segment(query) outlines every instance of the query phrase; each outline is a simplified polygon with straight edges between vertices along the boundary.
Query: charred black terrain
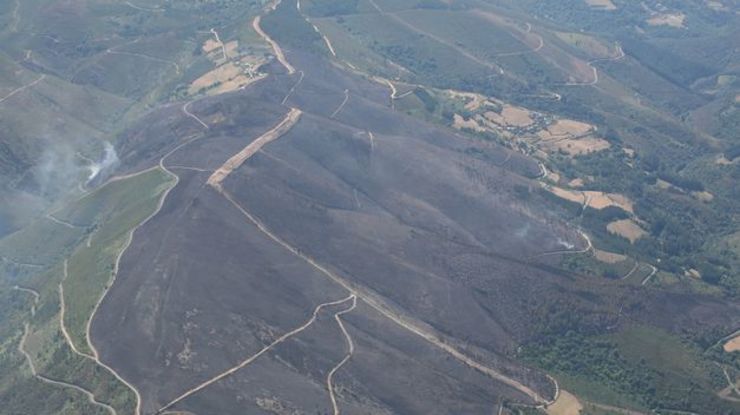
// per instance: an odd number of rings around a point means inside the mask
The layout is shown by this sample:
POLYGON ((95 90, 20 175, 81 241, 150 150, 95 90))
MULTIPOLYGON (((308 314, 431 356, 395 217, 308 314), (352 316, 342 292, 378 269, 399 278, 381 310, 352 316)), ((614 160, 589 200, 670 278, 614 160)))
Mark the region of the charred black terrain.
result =
MULTIPOLYGON (((716 189, 686 178, 694 144, 713 169, 732 169, 735 157, 715 158, 709 147, 731 151, 708 135, 719 119, 700 133, 682 122, 710 111, 670 112, 701 105, 714 79, 702 78, 686 89, 660 74, 646 48, 613 26, 584 33, 560 5, 528 1, 306 0, 195 2, 174 0, 148 6, 138 2, 32 0, 40 12, 19 1, 5 7, 10 26, 0 34, 13 41, 8 68, 19 68, 0 104, 27 96, 8 116, 24 122, 0 145, 0 160, 19 159, 0 169, 0 188, 40 198, 44 205, 24 213, 16 206, 0 206, 0 262, 0 358, 0 414, 73 414, 151 415, 178 414, 380 414, 543 414, 737 413, 738 357, 721 349, 740 325, 740 309, 733 283, 732 228, 702 250, 722 253, 707 258, 689 252, 690 238, 665 206, 671 196, 702 218, 731 206, 710 222, 735 221, 730 174, 718 176, 716 189), (66 159, 49 165, 71 165, 69 174, 54 180, 76 189, 43 193, 45 138, 33 142, 28 112, 62 106, 48 96, 91 93, 77 118, 58 117, 66 159), (607 227, 626 220, 638 234, 633 240, 607 227), (115 162, 91 160, 100 148, 113 151, 115 162), (640 97, 635 84, 655 87, 640 97), (722 289, 708 281, 721 273, 722 289), (3 225, 10 212, 21 219, 3 225)), ((679 14, 653 12, 651 20, 684 24, 679 14)), ((728 98, 735 78, 722 78, 728 98)), ((653 36, 648 21, 639 36, 653 36)), ((709 68, 692 67, 703 78, 709 68)))
MULTIPOLYGON (((536 162, 496 144, 477 141, 392 111, 387 88, 346 72, 306 53, 286 53, 297 72, 289 76, 276 64, 269 78, 233 95, 198 101, 188 109, 207 129, 181 110, 152 116, 155 120, 125 134, 123 164, 132 171, 160 163, 180 178, 158 214, 137 231, 121 262, 118 277, 93 320, 91 338, 105 360, 141 393, 141 412, 147 414, 171 410, 197 413, 332 412, 332 396, 343 413, 491 413, 502 400, 535 406, 554 399, 558 387, 551 377, 515 361, 517 346, 536 330, 532 315, 562 300, 589 314, 591 330, 605 330, 622 318, 652 320, 630 301, 634 288, 608 286, 557 270, 556 257, 586 250, 590 243, 583 235, 540 208, 536 178, 541 172, 536 162), (298 122, 286 133, 258 150, 216 187, 207 184, 208 178, 221 164, 280 122, 292 107, 304 112, 298 122)), ((704 303, 700 298, 676 311, 670 324, 700 324, 695 314, 725 305, 704 303)), ((642 293, 647 303, 664 301, 642 293)))

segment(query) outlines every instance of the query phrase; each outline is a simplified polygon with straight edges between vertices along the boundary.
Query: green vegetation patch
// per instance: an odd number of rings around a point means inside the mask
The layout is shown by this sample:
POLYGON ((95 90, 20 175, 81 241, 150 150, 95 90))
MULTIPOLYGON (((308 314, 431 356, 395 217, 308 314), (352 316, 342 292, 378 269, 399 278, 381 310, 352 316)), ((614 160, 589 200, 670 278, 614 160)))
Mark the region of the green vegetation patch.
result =
POLYGON ((156 210, 162 193, 171 185, 172 180, 161 170, 157 169, 122 181, 112 183, 83 199, 69 209, 77 212, 78 219, 89 221, 93 230, 86 240, 68 260, 68 275, 63 284, 66 305, 65 324, 78 350, 87 353, 91 353, 86 340, 86 329, 88 321, 99 299, 108 288, 112 280, 116 260, 128 241, 130 232, 156 210))

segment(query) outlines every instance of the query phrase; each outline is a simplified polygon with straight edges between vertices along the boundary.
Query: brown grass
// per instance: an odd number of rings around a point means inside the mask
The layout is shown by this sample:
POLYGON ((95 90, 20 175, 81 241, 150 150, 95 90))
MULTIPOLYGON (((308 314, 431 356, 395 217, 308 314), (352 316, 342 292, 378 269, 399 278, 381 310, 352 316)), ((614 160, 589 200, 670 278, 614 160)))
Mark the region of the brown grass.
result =
POLYGON ((509 125, 520 127, 525 127, 530 125, 533 123, 533 119, 531 117, 531 112, 523 108, 511 106, 512 105, 505 105, 502 111, 501 115, 508 126, 509 125))
POLYGON ((556 186, 548 187, 549 191, 559 197, 573 202, 583 204, 588 199, 588 206, 592 208, 600 210, 609 207, 617 207, 630 213, 634 213, 633 202, 624 195, 612 193, 607 193, 599 191, 580 191, 564 189, 556 186))
POLYGON ((607 225, 607 230, 611 233, 616 234, 623 237, 627 239, 632 243, 636 241, 647 234, 647 232, 631 219, 625 219, 612 222, 607 225))
POLYGON ((618 8, 613 3, 611 0, 585 0, 586 4, 591 7, 596 9, 611 10, 615 10, 618 8))
POLYGON ((568 136, 575 137, 583 136, 589 133, 593 130, 593 126, 589 124, 573 120, 565 119, 561 119, 549 126, 546 131, 552 137, 568 136))
POLYGON ((571 180, 568 184, 568 186, 575 188, 579 188, 584 186, 584 180, 580 178, 578 178, 571 180))
POLYGON ((462 116, 458 114, 454 114, 453 127, 459 130, 472 130, 478 132, 483 132, 487 130, 480 126, 476 120, 472 119, 467 120, 462 116))
POLYGON ((671 13, 669 14, 661 14, 654 16, 647 20, 647 24, 654 26, 669 26, 679 28, 683 28, 686 16, 682 13, 671 13))
POLYGON ((598 191, 585 191, 586 195, 590 197, 589 207, 597 209, 603 209, 612 206, 618 207, 630 213, 634 213, 634 203, 627 197, 620 194, 600 192, 598 191))
POLYGON ((725 351, 729 353, 732 352, 740 351, 740 336, 737 336, 725 343, 723 347, 725 351))
POLYGON ((627 260, 627 256, 623 255, 600 250, 598 249, 594 249, 596 259, 600 261, 605 263, 614 264, 622 262, 627 260))
POLYGON ((223 83, 233 79, 242 74, 241 69, 231 62, 229 62, 203 75, 191 83, 188 93, 193 94, 204 89, 208 89, 219 83, 223 83))
POLYGON ((599 138, 591 137, 585 137, 587 138, 575 139, 565 139, 556 141, 548 144, 548 146, 557 151, 562 151, 571 156, 577 156, 605 150, 611 147, 608 141, 599 138))
POLYGON ((584 407, 575 396, 565 390, 561 390, 558 399, 551 405, 546 408, 547 415, 579 415, 584 407))
POLYGON ((698 200, 708 203, 712 201, 714 199, 714 195, 711 193, 707 191, 704 191, 700 192, 691 192, 692 196, 698 200))
MULTIPOLYGON (((203 52, 207 54, 211 52, 215 51, 221 47, 220 43, 213 39, 210 39, 206 40, 202 47, 203 52)), ((220 49, 219 52, 220 54, 220 49)))

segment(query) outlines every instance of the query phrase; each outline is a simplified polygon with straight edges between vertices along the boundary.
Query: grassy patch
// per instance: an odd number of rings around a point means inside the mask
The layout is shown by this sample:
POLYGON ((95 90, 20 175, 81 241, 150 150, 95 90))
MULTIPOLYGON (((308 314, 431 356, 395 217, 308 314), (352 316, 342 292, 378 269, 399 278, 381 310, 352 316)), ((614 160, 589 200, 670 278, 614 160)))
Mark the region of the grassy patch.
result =
POLYGON ((95 223, 94 230, 87 241, 80 246, 69 259, 68 268, 68 276, 64 283, 66 309, 65 324, 78 350, 90 353, 86 338, 86 327, 97 301, 110 285, 116 259, 127 242, 130 231, 155 211, 161 194, 171 184, 166 174, 158 169, 124 181, 112 183, 89 197, 82 200, 70 209, 82 213, 94 213, 85 220, 95 223))
POLYGON ((92 392, 99 401, 109 404, 121 414, 133 414, 136 401, 132 391, 107 370, 88 357, 75 353, 65 339, 61 332, 59 285, 63 277, 63 261, 69 254, 69 277, 64 283, 65 322, 76 348, 85 354, 90 352, 86 339, 86 326, 95 305, 110 283, 112 266, 132 230, 156 210, 161 193, 173 183, 167 174, 157 169, 123 180, 111 183, 66 206, 54 214, 57 219, 80 226, 71 228, 42 217, 32 226, 0 242, 30 254, 37 246, 33 243, 19 244, 18 241, 43 241, 44 258, 53 265, 23 281, 25 285, 39 290, 40 298, 35 315, 30 315, 32 296, 13 290, 6 281, 0 281, 0 336, 0 365, 3 375, 0 379, 0 405, 12 414, 107 414, 102 407, 89 404, 84 395, 70 388, 46 384, 33 377, 26 361, 18 349, 24 322, 30 320, 30 330, 25 346, 40 374, 52 379, 76 385, 92 392), (54 238, 43 237, 46 231, 54 238))

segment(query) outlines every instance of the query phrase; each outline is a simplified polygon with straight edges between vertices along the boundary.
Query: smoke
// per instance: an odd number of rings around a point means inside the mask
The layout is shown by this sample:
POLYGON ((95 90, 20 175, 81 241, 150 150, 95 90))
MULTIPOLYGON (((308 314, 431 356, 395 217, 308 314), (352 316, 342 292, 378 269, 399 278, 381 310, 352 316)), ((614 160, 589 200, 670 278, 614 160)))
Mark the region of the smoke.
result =
POLYGON ((575 246, 575 245, 559 237, 557 239, 557 243, 567 249, 570 250, 576 247, 575 246))
POLYGON ((86 181, 85 186, 89 185, 92 181, 101 181, 111 174, 120 163, 120 161, 114 146, 106 141, 104 144, 104 152, 102 158, 99 162, 94 162, 87 166, 89 173, 86 181))
POLYGON ((527 237, 529 233, 530 229, 530 225, 527 221, 524 226, 515 231, 515 235, 519 238, 523 239, 527 237))
POLYGON ((119 164, 119 159, 114 146, 107 142, 103 143, 100 156, 97 161, 82 156, 72 143, 48 140, 42 153, 35 163, 18 182, 5 191, 0 193, 0 236, 22 226, 33 218, 38 216, 51 207, 53 203, 77 191, 82 187, 101 182, 112 174, 119 164))

